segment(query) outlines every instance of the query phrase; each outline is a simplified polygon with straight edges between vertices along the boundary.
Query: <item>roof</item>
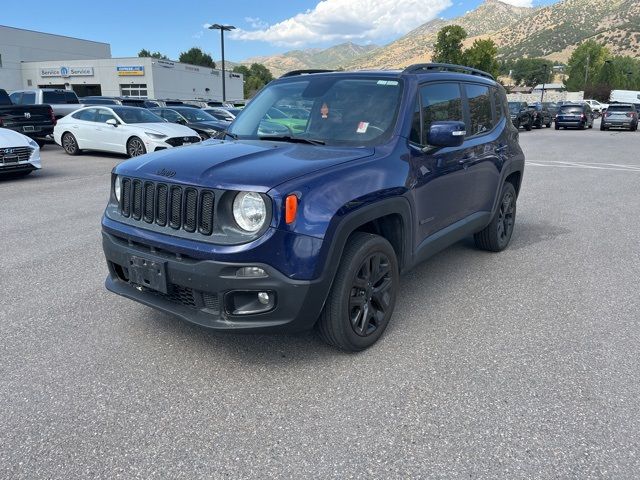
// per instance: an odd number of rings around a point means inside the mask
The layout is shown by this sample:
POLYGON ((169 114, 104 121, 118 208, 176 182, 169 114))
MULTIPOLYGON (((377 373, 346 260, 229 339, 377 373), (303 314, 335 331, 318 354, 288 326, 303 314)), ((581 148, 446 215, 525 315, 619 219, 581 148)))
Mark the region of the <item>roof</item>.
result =
MULTIPOLYGON (((547 90, 566 90, 566 86, 564 84, 560 83, 548 83, 544 84, 544 89, 547 90)), ((535 90, 542 90, 543 88, 543 84, 538 84, 532 89, 535 90)))
POLYGON ((67 38, 80 41, 106 45, 110 47, 110 44, 106 42, 102 42, 98 41, 83 39, 84 38, 73 37, 65 35, 61 35, 52 33, 44 32, 33 30, 20 28, 4 25, 0 25, 0 28, 7 28, 21 31, 53 36, 58 37, 67 38))

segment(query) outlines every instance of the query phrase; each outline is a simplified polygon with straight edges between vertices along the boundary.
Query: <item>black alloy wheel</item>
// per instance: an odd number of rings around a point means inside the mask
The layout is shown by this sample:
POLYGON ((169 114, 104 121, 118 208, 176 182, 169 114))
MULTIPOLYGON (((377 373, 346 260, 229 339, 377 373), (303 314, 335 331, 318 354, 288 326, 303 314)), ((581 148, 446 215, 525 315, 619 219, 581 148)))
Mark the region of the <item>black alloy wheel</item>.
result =
POLYGON ((515 196, 513 192, 507 191, 504 195, 499 210, 497 226, 497 234, 499 243, 506 246, 513 232, 515 220, 515 196))
POLYGON ((393 282, 389 258, 383 252, 375 252, 364 259, 359 268, 352 282, 349 300, 349 316, 352 328, 356 334, 363 337, 373 334, 383 323, 391 302, 393 282))

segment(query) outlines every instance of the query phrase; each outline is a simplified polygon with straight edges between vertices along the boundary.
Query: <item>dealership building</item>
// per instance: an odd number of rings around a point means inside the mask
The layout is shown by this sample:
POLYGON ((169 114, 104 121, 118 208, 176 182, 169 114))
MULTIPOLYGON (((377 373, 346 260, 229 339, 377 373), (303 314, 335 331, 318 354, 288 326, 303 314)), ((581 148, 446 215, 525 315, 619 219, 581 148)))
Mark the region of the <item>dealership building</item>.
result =
MULTIPOLYGON (((112 58, 109 44, 8 27, 0 25, 0 87, 8 91, 26 88, 61 88, 74 90, 80 97, 91 95, 122 96, 163 99, 202 99, 218 101, 222 99, 222 70, 151 58, 112 58)), ((227 100, 236 101, 243 99, 243 77, 239 74, 225 71, 227 100)))

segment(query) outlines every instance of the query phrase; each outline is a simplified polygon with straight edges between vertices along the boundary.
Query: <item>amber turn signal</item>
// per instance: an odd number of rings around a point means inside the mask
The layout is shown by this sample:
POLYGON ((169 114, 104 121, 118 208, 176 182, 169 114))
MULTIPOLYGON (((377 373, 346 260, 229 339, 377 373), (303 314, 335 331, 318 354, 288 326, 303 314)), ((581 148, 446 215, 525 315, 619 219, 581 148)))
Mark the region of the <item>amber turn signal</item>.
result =
POLYGON ((285 220, 287 224, 291 224, 295 221, 297 213, 298 202, 298 198, 295 194, 291 194, 286 197, 285 204, 285 220))

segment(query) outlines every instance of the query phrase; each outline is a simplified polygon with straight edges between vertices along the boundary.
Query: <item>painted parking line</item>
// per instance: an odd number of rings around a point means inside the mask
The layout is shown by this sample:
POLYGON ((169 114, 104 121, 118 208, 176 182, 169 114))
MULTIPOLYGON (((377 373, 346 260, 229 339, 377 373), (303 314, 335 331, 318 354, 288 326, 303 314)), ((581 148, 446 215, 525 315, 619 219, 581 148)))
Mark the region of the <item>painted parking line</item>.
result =
POLYGON ((570 168, 594 169, 599 170, 622 171, 629 172, 636 172, 640 173, 640 166, 615 164, 599 163, 575 162, 549 161, 527 161, 525 165, 530 166, 547 167, 570 168))

